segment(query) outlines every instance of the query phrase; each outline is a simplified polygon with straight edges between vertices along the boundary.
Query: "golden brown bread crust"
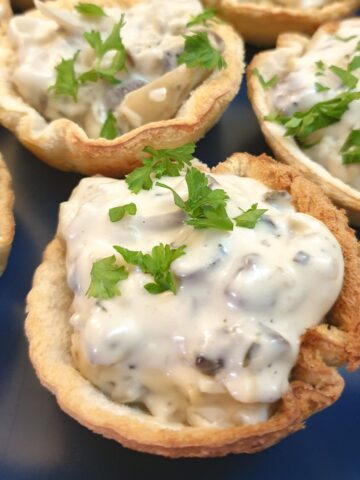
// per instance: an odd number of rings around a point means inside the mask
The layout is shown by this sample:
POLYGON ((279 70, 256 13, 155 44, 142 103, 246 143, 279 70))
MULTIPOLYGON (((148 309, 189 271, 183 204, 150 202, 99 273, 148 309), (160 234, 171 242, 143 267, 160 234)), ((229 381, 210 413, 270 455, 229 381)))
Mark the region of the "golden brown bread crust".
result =
POLYGON ((275 162, 265 155, 256 157, 246 154, 235 154, 213 170, 218 173, 231 173, 253 177, 262 181, 274 189, 286 189, 293 197, 294 202, 299 211, 308 213, 324 222, 336 237, 343 249, 345 262, 345 277, 343 289, 325 324, 308 330, 304 335, 298 361, 293 371, 289 390, 275 407, 275 411, 268 421, 254 425, 247 425, 224 429, 200 428, 169 425, 159 422, 153 417, 112 401, 83 377, 72 365, 70 350, 70 339, 69 310, 72 300, 72 294, 66 283, 65 261, 65 247, 59 238, 55 238, 46 249, 43 262, 36 271, 31 292, 28 297, 26 332, 30 347, 30 357, 42 384, 54 393, 61 408, 90 429, 133 449, 173 457, 196 456, 218 456, 241 452, 252 453, 268 447, 290 434, 302 428, 307 417, 333 403, 339 396, 343 388, 343 380, 334 367, 346 363, 352 369, 357 367, 360 361, 360 320, 357 315, 360 310, 360 262, 357 242, 343 212, 335 208, 319 188, 301 176, 297 170, 275 162))
POLYGON ((14 220, 13 213, 14 195, 11 183, 11 176, 0 154, 0 275, 2 274, 6 266, 14 235, 14 220))
MULTIPOLYGON (((0 78, 0 123, 13 132, 26 147, 45 162, 58 169, 76 171, 88 175, 99 173, 109 176, 122 176, 137 167, 143 157, 143 150, 146 145, 151 145, 155 148, 174 148, 189 142, 195 142, 205 134, 216 122, 238 91, 241 82, 244 66, 243 60, 244 54, 243 41, 230 26, 223 24, 214 24, 214 31, 224 40, 224 50, 223 54, 228 66, 220 71, 215 71, 201 84, 195 89, 179 110, 175 118, 168 120, 153 122, 135 129, 113 140, 100 139, 89 139, 83 129, 69 119, 59 119, 48 123, 36 110, 22 100, 11 83, 11 70, 16 57, 14 50, 5 34, 0 35, 0 63, 2 67, 2 74, 0 78)), ((100 5, 120 4, 126 7, 139 2, 139 0, 97 0, 100 5)), ((56 0, 56 4, 64 6, 74 5, 78 0, 56 0)), ((0 0, 0 4, 9 1, 0 0)))
POLYGON ((339 0, 319 8, 304 9, 265 4, 255 4, 250 1, 247 3, 240 3, 235 0, 203 0, 203 3, 208 6, 216 7, 220 15, 235 27, 247 42, 263 47, 268 46, 273 46, 276 42, 278 35, 285 32, 297 32, 310 35, 322 24, 329 21, 339 19, 353 14, 359 6, 359 0, 339 0))
MULTIPOLYGON (((278 160, 298 168, 310 180, 320 185, 328 196, 338 205, 345 208, 348 212, 351 219, 355 224, 360 224, 360 192, 336 177, 319 164, 314 161, 303 151, 299 147, 296 141, 291 137, 285 137, 283 127, 273 122, 264 120, 265 116, 271 113, 271 106, 267 100, 267 93, 262 87, 258 78, 251 73, 256 67, 260 72, 272 69, 276 65, 279 70, 285 69, 288 59, 302 54, 307 48, 311 39, 308 37, 296 34, 284 34, 279 37, 276 49, 259 53, 253 59, 247 69, 248 91, 249 98, 266 140, 278 160)), ((315 35, 320 35, 325 31, 336 31, 339 22, 332 22, 322 26, 315 35)))

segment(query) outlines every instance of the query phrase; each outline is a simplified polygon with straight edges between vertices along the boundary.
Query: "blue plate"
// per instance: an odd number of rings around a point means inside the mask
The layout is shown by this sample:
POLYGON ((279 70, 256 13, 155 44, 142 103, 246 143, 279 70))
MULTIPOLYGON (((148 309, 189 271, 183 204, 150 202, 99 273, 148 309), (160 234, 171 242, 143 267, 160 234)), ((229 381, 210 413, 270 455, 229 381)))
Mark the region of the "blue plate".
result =
MULTIPOLYGON (((29 360, 23 329, 25 298, 30 288, 33 272, 41 260, 42 251, 55 233, 59 203, 67 198, 81 176, 60 172, 48 167, 33 156, 16 141, 15 137, 4 130, 0 130, 0 147, 12 173, 16 197, 15 211, 16 219, 16 235, 8 267, 0 282, 0 480, 81 480, 102 479, 131 480, 155 478, 159 480, 179 479, 224 480, 276 480, 360 480, 360 372, 351 375, 344 372, 346 383, 344 394, 335 405, 308 420, 306 429, 291 436, 275 446, 261 453, 250 455, 232 455, 219 459, 186 459, 172 460, 131 451, 90 432, 61 411, 52 395, 39 384, 29 360)), ((241 91, 218 124, 198 145, 197 155, 212 166, 236 151, 247 151, 256 155, 267 150, 250 105, 246 97, 246 86, 244 82, 241 91)))

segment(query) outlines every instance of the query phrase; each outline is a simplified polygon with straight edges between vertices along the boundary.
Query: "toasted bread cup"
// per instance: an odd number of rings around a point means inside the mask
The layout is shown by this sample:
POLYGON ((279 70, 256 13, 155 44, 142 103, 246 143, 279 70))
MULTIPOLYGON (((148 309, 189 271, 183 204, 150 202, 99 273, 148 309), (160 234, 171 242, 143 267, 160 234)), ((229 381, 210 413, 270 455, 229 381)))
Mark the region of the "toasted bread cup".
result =
POLYGON ((61 408, 85 426, 132 449, 171 457, 216 456, 242 452, 251 453, 268 447, 303 427, 306 418, 336 401, 342 391, 344 382, 335 367, 344 364, 351 370, 356 368, 360 361, 360 321, 358 317, 360 306, 360 289, 359 285, 360 267, 357 242, 343 212, 336 209, 318 187, 302 177, 296 169, 277 163, 265 155, 256 157, 246 154, 235 154, 226 161, 213 169, 213 173, 229 173, 258 179, 273 189, 286 190, 291 194, 297 210, 309 214, 323 222, 335 236, 342 247, 345 263, 345 273, 343 287, 335 305, 327 316, 325 323, 310 329, 304 334, 297 362, 292 372, 288 391, 274 406, 274 412, 266 422, 229 428, 209 428, 184 426, 164 423, 151 416, 127 406, 116 403, 86 380, 73 365, 70 350, 70 338, 72 331, 69 321, 69 310, 73 296, 67 284, 65 266, 65 246, 59 238, 55 238, 46 249, 43 261, 35 275, 32 289, 28 296, 26 330, 30 348, 30 357, 42 384, 54 394, 61 408))
POLYGON ((1 156, 0 157, 0 276, 5 270, 14 235, 14 220, 13 213, 14 195, 11 184, 11 176, 1 156))
MULTIPOLYGON (((247 70, 248 86, 248 94, 262 131, 267 142, 273 151, 277 159, 292 166, 296 166, 307 178, 320 185, 328 196, 338 205, 347 210, 351 220, 355 225, 360 223, 360 192, 332 174, 321 165, 311 159, 305 150, 301 149, 295 139, 290 136, 284 136, 286 130, 283 126, 271 121, 266 120, 263 118, 271 113, 271 103, 268 98, 268 90, 263 88, 258 77, 252 73, 256 69, 270 78, 273 75, 280 75, 286 71, 286 65, 290 58, 299 57, 306 51, 311 40, 309 37, 295 34, 284 34, 279 37, 276 49, 262 52, 254 57, 247 70)), ((316 34, 317 37, 324 32, 336 32, 339 22, 332 22, 321 27, 316 34)), ((358 21, 360 26, 360 19, 358 21)))
POLYGON ((353 14, 359 6, 359 0, 342 0, 329 3, 317 8, 284 7, 280 5, 276 5, 271 3, 257 4, 250 1, 246 2, 234 0, 204 0, 204 5, 216 7, 219 13, 236 28, 246 41, 258 46, 273 46, 276 42, 277 36, 284 32, 295 32, 307 34, 311 34, 322 24, 329 21, 342 18, 353 14))
MULTIPOLYGON (((16 54, 5 33, 0 36, 0 60, 2 67, 2 74, 0 80, 0 123, 16 134, 20 142, 46 163, 61 170, 77 171, 87 175, 99 173, 110 176, 121 176, 137 167, 143 155, 143 148, 150 144, 155 148, 171 148, 196 141, 206 133, 219 118, 239 89, 244 67, 243 60, 244 52, 243 41, 229 25, 214 23, 213 30, 224 42, 223 56, 227 64, 227 68, 213 71, 208 78, 195 88, 172 119, 152 122, 132 130, 112 140, 102 138, 90 139, 82 128, 71 120, 63 118, 49 122, 21 98, 11 81, 12 71, 16 54)), ((119 4, 129 8, 140 0, 122 0, 120 2, 100 0, 98 5, 114 5, 119 4)), ((77 1, 58 0, 56 5, 73 7, 77 1)), ((31 15, 35 12, 31 11, 25 15, 31 15)), ((5 32, 5 20, 2 27, 5 32)))

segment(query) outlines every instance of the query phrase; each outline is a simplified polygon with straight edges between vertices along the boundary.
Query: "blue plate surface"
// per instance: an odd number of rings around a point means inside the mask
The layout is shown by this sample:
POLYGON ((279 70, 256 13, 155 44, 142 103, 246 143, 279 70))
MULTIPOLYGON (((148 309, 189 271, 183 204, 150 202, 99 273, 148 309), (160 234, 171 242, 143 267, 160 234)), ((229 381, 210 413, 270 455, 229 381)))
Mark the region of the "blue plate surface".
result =
MULTIPOLYGON (((30 288, 34 270, 41 260, 42 251, 55 233, 59 203, 67 198, 81 177, 51 169, 31 155, 10 133, 0 129, 0 147, 12 173, 16 198, 15 210, 16 220, 16 235, 7 270, 0 280, 0 480, 89 480, 96 479, 137 480, 141 479, 174 480, 186 478, 204 480, 264 480, 360 480, 360 371, 351 375, 344 372, 346 387, 341 399, 333 406, 311 418, 307 423, 307 428, 295 434, 268 450, 254 455, 233 455, 218 459, 186 459, 172 460, 131 451, 90 432, 60 410, 53 396, 41 386, 28 359, 27 346, 23 330, 25 298, 30 288)), ((245 82, 240 93, 217 125, 198 145, 197 156, 210 165, 218 163, 235 151, 247 151, 256 155, 267 150, 247 97, 245 82)), ((249 49, 248 58, 254 52, 249 49)))

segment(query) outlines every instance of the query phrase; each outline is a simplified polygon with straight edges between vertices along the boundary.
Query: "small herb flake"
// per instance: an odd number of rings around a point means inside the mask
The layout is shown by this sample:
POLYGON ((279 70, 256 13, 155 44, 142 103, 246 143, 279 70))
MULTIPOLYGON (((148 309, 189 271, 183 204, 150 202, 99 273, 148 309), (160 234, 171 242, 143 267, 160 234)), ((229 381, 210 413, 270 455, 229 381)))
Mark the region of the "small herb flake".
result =
POLYGON ((260 83, 264 90, 266 90, 276 85, 276 84, 278 80, 278 76, 276 75, 272 76, 269 80, 266 81, 260 73, 258 69, 256 68, 252 70, 252 75, 254 75, 258 78, 260 83))
POLYGON ((315 63, 317 69, 316 74, 316 76, 320 76, 324 75, 324 74, 326 67, 326 66, 323 61, 320 60, 316 62, 315 63))
POLYGON ((60 63, 55 67, 56 73, 56 79, 55 84, 48 89, 58 95, 70 96, 76 103, 77 97, 79 84, 76 75, 74 65, 77 58, 80 52, 78 50, 71 59, 62 59, 60 63))
POLYGON ((100 299, 109 299, 121 294, 118 285, 119 282, 128 278, 128 273, 123 266, 116 265, 116 257, 114 255, 94 262, 90 274, 91 278, 91 282, 86 294, 88 297, 92 297, 100 299))
POLYGON ((316 92, 324 92, 329 90, 329 87, 326 86, 318 82, 316 82, 315 85, 316 92))
POLYGON ((87 3, 79 2, 79 3, 75 5, 75 9, 81 14, 86 15, 99 17, 103 17, 107 15, 106 14, 104 10, 99 6, 95 4, 91 3, 87 3))
POLYGON ((349 164, 360 163, 360 130, 353 129, 349 134, 345 142, 340 151, 342 155, 343 164, 349 164))
POLYGON ((207 22, 215 19, 217 12, 215 8, 207 8, 202 12, 196 16, 192 17, 190 21, 186 25, 187 27, 191 27, 197 25, 203 25, 207 26, 207 22))
POLYGON ((334 38, 339 41, 344 42, 348 42, 357 37, 357 35, 353 35, 346 37, 338 35, 335 35, 334 38))
POLYGON ((184 36, 185 40, 185 44, 184 51, 178 56, 177 61, 178 65, 184 64, 189 68, 193 68, 198 67, 210 70, 216 69, 216 68, 220 70, 227 67, 226 61, 218 50, 213 47, 210 43, 208 35, 206 32, 199 32, 184 36))
POLYGON ((101 129, 100 134, 99 133, 100 138, 103 138, 111 140, 117 137, 118 132, 117 131, 117 124, 116 119, 114 115, 111 111, 109 111, 106 119, 101 129))
POLYGON ((134 216, 137 212, 137 208, 135 203, 129 203, 124 205, 111 208, 108 213, 109 213, 109 217, 111 222, 117 222, 121 220, 125 215, 126 214, 134 216))
POLYGON ((251 229, 255 228, 257 223, 262 216, 268 209, 257 209, 258 203, 251 205, 250 209, 245 211, 241 209, 243 213, 233 219, 235 220, 236 226, 251 229))
POLYGON ((354 89, 357 85, 358 81, 358 78, 350 73, 350 72, 339 67, 335 65, 329 66, 331 71, 340 78, 343 84, 344 85, 350 89, 354 89))

